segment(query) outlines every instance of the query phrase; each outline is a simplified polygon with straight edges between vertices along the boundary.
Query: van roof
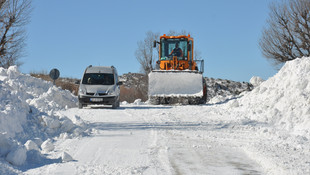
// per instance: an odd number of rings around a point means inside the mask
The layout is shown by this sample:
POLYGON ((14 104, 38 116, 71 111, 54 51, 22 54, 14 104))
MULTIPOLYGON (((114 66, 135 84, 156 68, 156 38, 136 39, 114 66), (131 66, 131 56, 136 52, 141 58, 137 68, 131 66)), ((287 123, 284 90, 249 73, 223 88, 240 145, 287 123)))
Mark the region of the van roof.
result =
POLYGON ((96 66, 92 67, 88 67, 85 72, 86 73, 113 73, 113 69, 112 67, 100 66, 96 66))

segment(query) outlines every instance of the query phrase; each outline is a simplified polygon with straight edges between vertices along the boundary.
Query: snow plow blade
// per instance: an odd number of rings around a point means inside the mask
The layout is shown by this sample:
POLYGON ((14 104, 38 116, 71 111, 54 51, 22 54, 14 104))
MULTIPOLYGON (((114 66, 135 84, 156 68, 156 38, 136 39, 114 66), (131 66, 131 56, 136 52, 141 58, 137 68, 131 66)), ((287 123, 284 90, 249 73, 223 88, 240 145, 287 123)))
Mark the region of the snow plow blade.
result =
POLYGON ((150 103, 155 105, 160 104, 200 104, 205 103, 206 97, 204 91, 204 81, 202 73, 195 71, 188 71, 168 70, 170 71, 164 70, 158 70, 156 71, 152 71, 149 75, 149 79, 148 94, 150 103))

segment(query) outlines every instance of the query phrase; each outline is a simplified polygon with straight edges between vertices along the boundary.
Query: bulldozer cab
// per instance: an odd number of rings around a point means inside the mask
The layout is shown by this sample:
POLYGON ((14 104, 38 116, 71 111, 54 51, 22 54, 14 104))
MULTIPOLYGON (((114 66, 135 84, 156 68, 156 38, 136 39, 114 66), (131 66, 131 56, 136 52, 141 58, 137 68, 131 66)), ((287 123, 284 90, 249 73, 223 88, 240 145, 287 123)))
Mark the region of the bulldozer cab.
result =
MULTIPOLYGON (((157 62, 158 66, 160 70, 195 70, 196 68, 196 63, 193 59, 193 38, 190 37, 190 35, 186 36, 187 35, 173 36, 168 36, 164 35, 160 37, 159 48, 159 59, 157 62)), ((155 47, 157 42, 154 42, 155 47)))
POLYGON ((191 51, 188 51, 188 41, 186 38, 182 38, 170 39, 162 38, 161 40, 160 59, 161 60, 172 60, 174 55, 175 56, 176 56, 178 60, 188 60, 190 55, 191 55, 191 51))

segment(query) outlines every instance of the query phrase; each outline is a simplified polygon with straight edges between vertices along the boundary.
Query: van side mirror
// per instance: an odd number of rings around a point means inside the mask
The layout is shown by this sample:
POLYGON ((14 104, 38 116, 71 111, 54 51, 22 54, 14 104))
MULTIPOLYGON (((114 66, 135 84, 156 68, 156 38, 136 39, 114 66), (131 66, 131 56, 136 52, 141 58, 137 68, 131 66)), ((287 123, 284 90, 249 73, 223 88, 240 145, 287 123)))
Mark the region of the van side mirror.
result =
POLYGON ((75 84, 80 84, 80 81, 82 80, 77 80, 76 79, 75 84))
POLYGON ((123 85, 123 82, 120 81, 118 82, 117 83, 118 86, 123 85))
POLYGON ((191 44, 186 45, 188 46, 187 49, 189 51, 191 51, 191 47, 192 49, 191 44))

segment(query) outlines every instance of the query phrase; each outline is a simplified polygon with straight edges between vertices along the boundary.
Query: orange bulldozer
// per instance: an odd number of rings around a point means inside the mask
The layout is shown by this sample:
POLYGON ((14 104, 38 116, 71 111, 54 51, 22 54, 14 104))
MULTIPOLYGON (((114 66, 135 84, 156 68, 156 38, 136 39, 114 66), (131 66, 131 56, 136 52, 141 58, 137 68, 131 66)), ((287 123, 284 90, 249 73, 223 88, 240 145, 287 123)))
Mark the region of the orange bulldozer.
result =
POLYGON ((189 35, 172 36, 168 36, 164 35, 160 37, 160 41, 154 41, 154 48, 159 44, 159 59, 156 63, 157 69, 149 73, 149 77, 148 92, 149 100, 151 104, 202 104, 206 102, 206 83, 203 77, 204 65, 204 60, 194 60, 193 48, 194 48, 193 38, 189 35))

